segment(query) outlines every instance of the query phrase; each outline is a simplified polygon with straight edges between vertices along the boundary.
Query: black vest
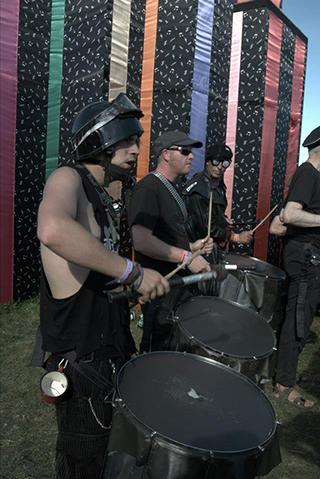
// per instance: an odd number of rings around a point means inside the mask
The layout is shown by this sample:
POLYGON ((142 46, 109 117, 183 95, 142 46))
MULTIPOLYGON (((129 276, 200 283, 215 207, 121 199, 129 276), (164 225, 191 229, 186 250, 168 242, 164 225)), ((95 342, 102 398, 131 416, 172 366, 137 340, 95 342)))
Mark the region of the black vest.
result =
MULTIPOLYGON (((53 298, 43 270, 41 279, 40 292, 40 327, 43 339, 42 349, 55 353, 61 353, 66 351, 75 350, 77 354, 77 359, 99 349, 106 349, 110 350, 110 356, 127 356, 135 351, 135 346, 131 335, 129 326, 130 316, 127 302, 123 301, 119 303, 109 303, 107 296, 107 290, 106 283, 114 279, 91 270, 86 280, 78 292, 67 298, 59 299, 53 298)), ((93 206, 95 217, 101 229, 101 239, 109 249, 115 250, 116 246, 114 223, 115 216, 112 210, 112 200, 101 191, 104 197, 102 200, 99 190, 99 186, 85 168, 77 165, 75 168, 81 176, 85 192, 89 201, 93 206)))

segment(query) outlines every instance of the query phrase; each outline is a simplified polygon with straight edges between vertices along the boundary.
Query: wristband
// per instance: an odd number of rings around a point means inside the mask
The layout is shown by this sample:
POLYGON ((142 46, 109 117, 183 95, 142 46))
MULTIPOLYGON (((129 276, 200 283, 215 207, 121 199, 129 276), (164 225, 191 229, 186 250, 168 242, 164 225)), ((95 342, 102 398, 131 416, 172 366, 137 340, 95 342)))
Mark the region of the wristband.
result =
POLYGON ((132 261, 126 258, 123 259, 126 259, 127 264, 126 269, 122 276, 119 278, 115 279, 110 282, 107 283, 108 286, 118 283, 123 283, 128 277, 132 271, 134 267, 134 265, 132 261))
POLYGON ((233 242, 238 243, 236 244, 240 244, 240 234, 234 233, 233 232, 234 237, 233 235, 233 242))
POLYGON ((180 260, 180 263, 182 263, 186 261, 190 256, 192 253, 186 250, 184 250, 182 256, 180 260))

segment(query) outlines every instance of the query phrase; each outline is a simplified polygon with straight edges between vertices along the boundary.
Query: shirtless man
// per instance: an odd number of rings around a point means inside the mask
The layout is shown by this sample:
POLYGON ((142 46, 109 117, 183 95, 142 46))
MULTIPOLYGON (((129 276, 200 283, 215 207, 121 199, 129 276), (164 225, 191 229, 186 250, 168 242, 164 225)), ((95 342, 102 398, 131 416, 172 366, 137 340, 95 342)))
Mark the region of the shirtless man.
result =
MULTIPOLYGON (((78 114, 74 122, 72 141, 76 158, 75 166, 58 168, 48 179, 38 214, 38 236, 41 243, 41 254, 43 270, 41 285, 40 328, 43 340, 42 349, 52 352, 47 365, 48 372, 57 369, 66 352, 74 351, 78 362, 84 361, 110 380, 120 362, 126 361, 136 349, 129 328, 129 313, 127 302, 109 303, 107 292, 122 289, 124 284, 139 292, 141 303, 169 292, 168 282, 156 271, 144 269, 117 254, 118 243, 117 220, 111 199, 104 189, 106 171, 112 159, 116 157, 124 168, 129 168, 139 155, 139 138, 143 132, 139 119, 143 115, 123 93, 111 104, 104 102, 89 105, 78 114)), ((57 478, 92 479, 99 478, 102 470, 112 415, 111 405, 104 401, 107 392, 101 390, 68 363, 65 372, 71 384, 68 399, 56 407, 59 433, 56 448, 56 466, 57 478)))

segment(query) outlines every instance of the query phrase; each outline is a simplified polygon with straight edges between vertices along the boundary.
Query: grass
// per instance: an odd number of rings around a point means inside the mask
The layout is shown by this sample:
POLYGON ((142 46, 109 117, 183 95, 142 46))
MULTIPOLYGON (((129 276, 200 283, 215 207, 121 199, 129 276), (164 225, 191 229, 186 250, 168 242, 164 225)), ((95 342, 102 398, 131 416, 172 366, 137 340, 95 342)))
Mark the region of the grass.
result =
MULTIPOLYGON (((0 351, 1 369, 1 467, 0 471, 2 479, 54 479, 55 440, 57 431, 54 410, 54 406, 45 403, 40 397, 39 382, 44 370, 40 368, 33 368, 29 366, 39 315, 39 300, 35 299, 20 303, 13 303, 0 307, 1 321, 1 347, 0 351)), ((318 403, 312 411, 305 412, 288 405, 277 402, 272 399, 272 387, 269 382, 266 387, 266 392, 273 403, 281 423, 278 432, 283 462, 268 475, 268 479, 315 479, 320 477, 320 451, 319 442, 320 420, 320 341, 320 323, 319 318, 314 321, 312 332, 312 342, 307 345, 300 358, 299 371, 309 378, 299 389, 318 403)), ((138 344, 142 331, 137 326, 137 314, 131 323, 133 335, 138 344)))

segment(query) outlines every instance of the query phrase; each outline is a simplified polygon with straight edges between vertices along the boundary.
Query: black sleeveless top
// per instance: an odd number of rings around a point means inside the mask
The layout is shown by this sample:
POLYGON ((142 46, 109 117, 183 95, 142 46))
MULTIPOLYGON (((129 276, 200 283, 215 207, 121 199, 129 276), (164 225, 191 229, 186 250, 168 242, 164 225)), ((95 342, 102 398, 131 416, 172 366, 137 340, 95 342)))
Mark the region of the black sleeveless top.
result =
MULTIPOLYGON (((129 328, 130 316, 127 301, 122 301, 118 303, 110 303, 107 296, 108 288, 105 284, 113 279, 95 271, 90 271, 87 278, 81 288, 72 296, 61 299, 53 298, 44 271, 42 271, 40 287, 40 325, 43 341, 42 348, 53 353, 61 353, 75 349, 78 359, 99 349, 107 349, 110 353, 110 357, 127 356, 135 352, 135 345, 129 328)), ((81 165, 76 165, 76 169, 82 178, 84 188, 89 201, 93 206, 95 215, 102 232, 101 239, 112 251, 116 248, 114 238, 114 225, 110 224, 112 220, 112 211, 106 211, 106 204, 101 207, 102 203, 99 192, 100 185, 94 183, 93 176, 81 165), (90 174, 90 181, 87 180, 90 174)), ((103 189, 102 196, 105 192, 103 189)))

